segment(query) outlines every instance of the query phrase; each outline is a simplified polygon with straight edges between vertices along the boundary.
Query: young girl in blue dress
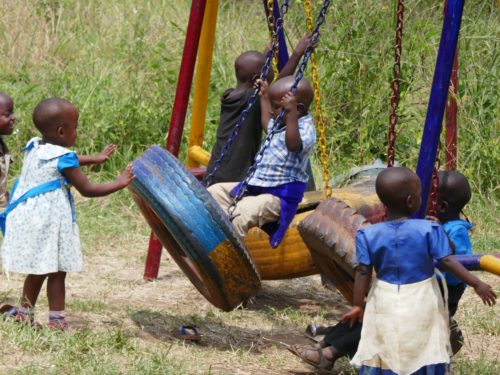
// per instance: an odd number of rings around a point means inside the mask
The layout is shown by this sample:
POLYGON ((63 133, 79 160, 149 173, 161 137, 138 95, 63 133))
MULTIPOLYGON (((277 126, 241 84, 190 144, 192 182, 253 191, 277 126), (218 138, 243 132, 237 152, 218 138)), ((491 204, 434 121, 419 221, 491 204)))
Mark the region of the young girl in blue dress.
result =
POLYGON ((351 363, 360 369, 359 374, 374 375, 449 374, 450 351, 448 317, 434 272, 433 260, 438 260, 442 267, 473 288, 485 304, 494 305, 496 296, 491 287, 467 271, 452 255, 448 239, 439 224, 427 220, 409 219, 421 206, 421 189, 418 175, 405 168, 389 168, 378 175, 376 182, 377 194, 388 210, 387 221, 360 229, 356 236, 356 252, 359 264, 356 270, 353 307, 341 320, 352 324, 358 320, 363 322, 361 337, 358 349, 351 363), (377 273, 369 292, 364 309, 364 299, 370 285, 373 267, 377 273))
POLYGON ((1 309, 8 315, 14 316, 17 321, 33 322, 34 308, 43 283, 47 278, 47 291, 49 307, 49 327, 61 329, 66 328, 65 313, 65 278, 67 272, 80 272, 83 268, 83 260, 73 200, 70 190, 72 185, 85 197, 105 196, 128 186, 133 178, 131 165, 127 167, 114 181, 103 184, 92 184, 80 169, 80 165, 99 164, 106 161, 116 146, 110 145, 99 156, 79 156, 68 148, 74 145, 77 137, 78 111, 73 104, 63 99, 51 98, 39 103, 33 113, 33 122, 43 137, 30 139, 24 150, 25 154, 22 171, 13 191, 10 203, 3 214, 5 221, 4 241, 2 247, 3 269, 8 272, 28 273, 24 283, 20 306, 1 309))

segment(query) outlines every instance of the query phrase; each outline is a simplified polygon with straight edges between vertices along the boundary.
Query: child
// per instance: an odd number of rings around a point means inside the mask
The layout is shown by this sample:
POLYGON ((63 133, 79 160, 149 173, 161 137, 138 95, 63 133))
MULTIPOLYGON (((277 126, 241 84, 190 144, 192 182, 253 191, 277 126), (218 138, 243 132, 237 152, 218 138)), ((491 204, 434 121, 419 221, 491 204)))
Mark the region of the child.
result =
MULTIPOLYGON (((223 148, 237 123, 243 110, 247 107, 248 100, 254 92, 254 85, 259 76, 266 59, 265 55, 256 51, 247 51, 240 55, 235 62, 236 88, 226 90, 221 97, 221 105, 220 120, 217 130, 217 138, 211 154, 211 158, 207 167, 206 177, 212 172, 223 148)), ((260 105, 257 101, 250 111, 228 153, 222 161, 209 184, 224 182, 242 181, 259 148, 262 136, 262 130, 260 122, 260 105)), ((310 41, 310 35, 304 35, 300 40, 289 60, 278 76, 283 77, 293 74, 310 41)), ((273 71, 271 67, 267 79, 268 83, 273 81, 273 71)))
POLYGON ((3 139, 3 135, 11 135, 14 129, 14 123, 16 119, 14 112, 14 106, 12 98, 3 92, 0 92, 0 212, 8 205, 9 195, 7 189, 7 182, 9 169, 11 161, 10 153, 3 139))
MULTIPOLYGON (((316 135, 314 124, 308 110, 313 98, 313 92, 309 83, 304 79, 300 81, 295 96, 289 91, 294 81, 294 77, 289 76, 280 79, 269 87, 266 81, 257 81, 261 86, 260 101, 262 126, 265 132, 272 131, 276 125, 270 115, 277 116, 284 109, 286 114, 283 121, 286 126, 275 134, 258 165, 254 175, 250 180, 246 195, 238 204, 233 213, 233 225, 237 234, 241 239, 245 236, 250 228, 276 222, 279 218, 279 224, 262 228, 270 234, 270 244, 274 249, 281 242, 303 196, 307 186, 308 176, 306 172, 306 166, 310 155, 315 143, 316 135)), ((208 190, 226 213, 239 187, 238 183, 222 183, 211 186, 208 190)))
MULTIPOLYGON (((472 246, 469 238, 468 231, 472 228, 472 224, 467 221, 460 218, 460 214, 465 205, 471 200, 471 188, 465 176, 459 172, 453 171, 440 171, 439 176, 438 201, 438 208, 437 217, 443 226, 445 232, 454 245, 454 255, 473 255, 472 246)), ((444 271, 448 292, 448 303, 450 316, 454 316, 457 310, 459 301, 463 295, 466 285, 461 281, 444 271)))
MULTIPOLYGON (((131 165, 113 181, 103 184, 92 184, 79 168, 80 163, 76 153, 67 148, 74 145, 77 137, 78 111, 73 104, 63 99, 51 98, 38 103, 33 113, 33 121, 43 138, 32 138, 26 146, 23 167, 17 185, 12 193, 12 198, 7 209, 5 239, 2 246, 3 269, 10 272, 27 273, 22 294, 20 307, 13 307, 6 313, 19 321, 34 322, 34 308, 43 282, 47 278, 47 291, 49 306, 49 327, 62 330, 66 328, 65 311, 65 282, 66 272, 80 272, 83 267, 83 262, 73 200, 69 188, 73 185, 83 196, 90 197, 105 196, 128 186, 133 178, 131 165), (23 198, 28 191, 29 199, 23 198)), ((110 154, 105 154, 98 157, 82 157, 82 162, 87 164, 107 158, 110 154)), ((108 153, 115 148, 111 146, 106 148, 108 153)))
POLYGON ((387 221, 358 230, 356 237, 356 250, 359 265, 356 270, 353 307, 341 320, 352 324, 358 320, 364 320, 358 349, 351 363, 360 368, 359 374, 444 374, 449 371, 450 353, 448 318, 434 273, 433 259, 437 259, 443 268, 474 288, 485 304, 491 305, 495 303, 496 296, 491 287, 470 273, 452 256, 447 237, 439 224, 425 220, 409 219, 421 206, 421 189, 418 175, 405 168, 390 168, 380 173, 376 181, 376 192, 388 211, 387 221), (377 275, 368 295, 365 314, 363 306, 365 294, 370 286, 373 267, 377 275))

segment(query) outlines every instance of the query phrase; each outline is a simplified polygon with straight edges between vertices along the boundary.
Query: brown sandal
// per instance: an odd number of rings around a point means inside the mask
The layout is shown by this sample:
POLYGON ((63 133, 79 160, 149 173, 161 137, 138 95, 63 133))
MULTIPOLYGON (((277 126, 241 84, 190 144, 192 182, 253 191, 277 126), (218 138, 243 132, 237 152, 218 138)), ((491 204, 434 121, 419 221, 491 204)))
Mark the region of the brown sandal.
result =
POLYGON ((290 351, 290 352, 308 364, 316 368, 320 373, 325 374, 333 374, 332 369, 333 369, 334 361, 328 359, 323 355, 322 348, 315 348, 311 347, 309 348, 298 345, 293 345, 286 348, 290 351), (307 351, 314 351, 318 353, 319 357, 319 362, 312 361, 304 354, 307 354, 307 351), (302 352, 305 351, 306 353, 302 352))

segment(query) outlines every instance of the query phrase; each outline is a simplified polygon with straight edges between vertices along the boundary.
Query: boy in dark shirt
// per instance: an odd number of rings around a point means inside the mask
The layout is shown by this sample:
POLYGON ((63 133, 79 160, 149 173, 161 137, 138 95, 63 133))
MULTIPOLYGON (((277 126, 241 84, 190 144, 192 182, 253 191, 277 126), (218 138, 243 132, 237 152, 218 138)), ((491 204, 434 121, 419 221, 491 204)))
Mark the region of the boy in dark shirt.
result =
MULTIPOLYGON (((259 76, 266 59, 265 54, 255 51, 246 51, 235 60, 235 73, 237 81, 236 87, 226 90, 221 97, 221 108, 220 121, 217 130, 217 138, 211 154, 211 158, 207 167, 206 176, 213 172, 215 163, 234 128, 254 91, 255 83, 259 76)), ((209 182, 210 185, 222 182, 231 182, 243 180, 260 146, 262 135, 260 104, 259 99, 251 109, 228 153, 224 158, 209 182)), ((300 40, 286 65, 279 74, 279 78, 293 74, 310 41, 310 35, 304 35, 300 40)), ((267 77, 269 83, 273 81, 274 75, 271 68, 267 77)))

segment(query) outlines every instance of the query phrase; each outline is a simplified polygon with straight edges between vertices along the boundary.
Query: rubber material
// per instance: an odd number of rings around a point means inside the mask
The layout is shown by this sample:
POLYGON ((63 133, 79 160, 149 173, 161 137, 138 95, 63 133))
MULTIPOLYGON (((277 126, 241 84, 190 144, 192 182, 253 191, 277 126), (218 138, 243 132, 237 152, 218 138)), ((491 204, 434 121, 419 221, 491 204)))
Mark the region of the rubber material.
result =
POLYGON ((299 224, 298 228, 299 232, 310 251, 315 262, 321 272, 327 276, 340 292, 348 301, 352 301, 353 296, 354 276, 356 263, 355 248, 355 233, 361 227, 369 225, 367 220, 344 202, 333 197, 321 203, 316 210, 299 224))
POLYGON ((205 298, 215 306, 225 311, 229 311, 255 295, 260 287, 260 277, 244 246, 237 238, 229 221, 216 202, 201 184, 176 158, 159 146, 154 146, 146 151, 142 156, 134 161, 133 166, 135 178, 129 188, 135 201, 149 224, 166 249, 189 279, 205 298))

